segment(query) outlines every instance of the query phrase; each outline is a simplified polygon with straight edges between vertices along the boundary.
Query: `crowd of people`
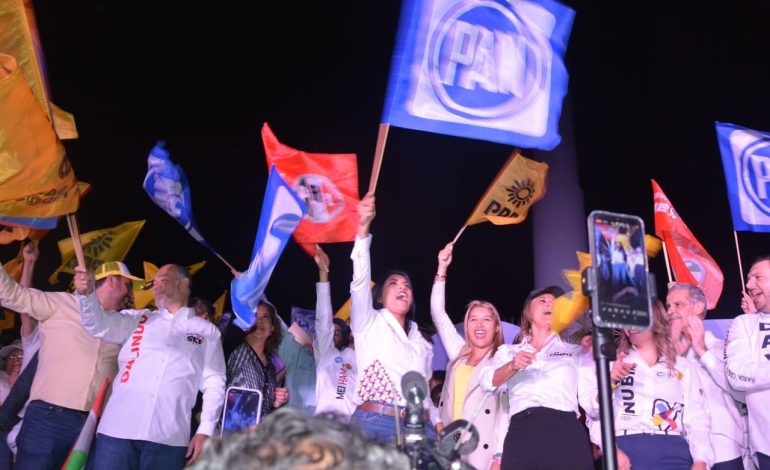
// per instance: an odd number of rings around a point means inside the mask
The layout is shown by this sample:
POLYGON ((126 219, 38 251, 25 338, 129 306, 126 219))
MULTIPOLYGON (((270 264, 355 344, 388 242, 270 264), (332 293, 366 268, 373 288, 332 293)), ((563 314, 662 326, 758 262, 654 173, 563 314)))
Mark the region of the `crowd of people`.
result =
POLYGON ((372 287, 370 226, 376 215, 374 194, 367 194, 358 205, 359 225, 352 252, 353 272, 349 321, 334 317, 330 292, 330 258, 319 246, 314 260, 318 269, 314 333, 311 337, 294 323, 287 327, 275 306, 263 298, 255 308, 255 321, 232 350, 226 350, 210 302, 192 296, 192 278, 185 268, 171 263, 160 268, 152 281, 154 307, 133 309, 132 284, 139 281, 121 261, 104 262, 94 273, 78 267, 73 282, 74 292, 43 292, 32 287, 32 273, 39 254, 34 242, 24 246, 22 278, 18 283, 0 268, 0 304, 20 314, 20 338, 0 350, 0 469, 59 469, 66 460, 101 389, 108 383, 108 397, 88 454, 87 469, 256 468, 415 468, 442 468, 457 459, 457 468, 494 469, 594 469, 604 454, 614 452, 619 469, 770 469, 770 409, 763 402, 770 388, 770 257, 760 258, 750 267, 741 309, 724 341, 705 330, 706 298, 698 286, 670 283, 665 299, 653 301, 651 330, 617 330, 618 355, 610 370, 616 448, 602 449, 599 389, 594 361, 586 342, 576 345, 551 330, 553 303, 564 291, 556 285, 534 289, 523 302, 519 335, 510 343, 504 342, 500 314, 490 301, 470 298, 464 311, 462 333, 455 328, 445 302, 448 272, 453 256, 453 242, 439 250, 430 303, 431 318, 449 360, 445 371, 433 371, 433 345, 415 321, 415 305, 409 273, 389 270, 372 287), (233 433, 222 431, 222 412, 229 387, 257 391, 261 398, 256 423, 233 433), (415 376, 442 380, 430 388, 409 381, 415 376))

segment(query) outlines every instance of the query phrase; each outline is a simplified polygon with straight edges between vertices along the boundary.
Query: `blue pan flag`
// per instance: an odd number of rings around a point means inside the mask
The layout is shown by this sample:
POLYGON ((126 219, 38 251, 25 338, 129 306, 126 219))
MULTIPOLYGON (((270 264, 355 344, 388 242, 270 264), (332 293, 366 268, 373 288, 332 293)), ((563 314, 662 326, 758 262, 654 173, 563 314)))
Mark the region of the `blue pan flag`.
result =
POLYGON ((215 251, 203 237, 197 227, 193 217, 191 203, 190 186, 183 169, 171 161, 169 152, 165 147, 165 141, 158 141, 148 156, 148 171, 143 183, 143 187, 151 199, 161 208, 182 225, 187 232, 197 241, 209 249, 215 251))
POLYGON ((496 142, 525 148, 554 149, 560 142, 558 127, 563 98, 567 92, 568 74, 563 60, 575 13, 572 9, 554 0, 507 1, 459 0, 405 0, 402 5, 400 24, 391 65, 388 91, 381 122, 404 128, 496 142))
POLYGON ((725 176, 734 229, 738 231, 770 232, 770 133, 758 131, 732 124, 717 122, 716 128, 725 176))
POLYGON ((234 324, 245 331, 252 327, 256 320, 255 310, 264 293, 267 284, 281 254, 292 234, 307 212, 306 204, 281 177, 273 165, 270 172, 263 202, 259 224, 250 264, 248 270, 231 281, 231 302, 235 315, 234 324))

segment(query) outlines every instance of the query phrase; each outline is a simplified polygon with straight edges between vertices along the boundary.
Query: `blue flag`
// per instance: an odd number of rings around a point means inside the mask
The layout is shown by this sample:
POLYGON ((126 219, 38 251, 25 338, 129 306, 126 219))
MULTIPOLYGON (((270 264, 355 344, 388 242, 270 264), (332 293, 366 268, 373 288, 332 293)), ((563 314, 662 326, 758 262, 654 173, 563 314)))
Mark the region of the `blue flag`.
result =
POLYGON ((41 218, 28 218, 20 217, 0 216, 0 224, 4 224, 14 226, 19 226, 28 227, 36 229, 44 229, 51 230, 57 228, 59 217, 41 218))
POLYGON ((574 17, 574 10, 554 0, 510 1, 452 0, 407 0, 403 3, 398 35, 392 60, 389 84, 382 122, 405 128, 496 142, 527 148, 553 149, 560 143, 558 125, 563 99, 567 91, 568 75, 563 60, 574 17))
POLYGON ((770 133, 753 130, 732 124, 716 122, 716 128, 725 176, 734 229, 738 231, 770 232, 770 133))
POLYGON ((231 284, 231 302, 235 316, 233 323, 245 331, 255 324, 254 311, 263 295, 272 272, 282 252, 295 229, 307 212, 306 204, 294 192, 280 176, 273 165, 271 168, 262 207, 258 229, 249 268, 239 277, 234 278, 231 284))
POLYGON ((189 184, 183 169, 171 161, 170 154, 163 141, 159 141, 153 148, 148 157, 148 171, 143 183, 143 187, 151 199, 161 208, 182 225, 187 232, 197 241, 209 249, 215 251, 203 237, 197 227, 192 214, 190 190, 189 184))

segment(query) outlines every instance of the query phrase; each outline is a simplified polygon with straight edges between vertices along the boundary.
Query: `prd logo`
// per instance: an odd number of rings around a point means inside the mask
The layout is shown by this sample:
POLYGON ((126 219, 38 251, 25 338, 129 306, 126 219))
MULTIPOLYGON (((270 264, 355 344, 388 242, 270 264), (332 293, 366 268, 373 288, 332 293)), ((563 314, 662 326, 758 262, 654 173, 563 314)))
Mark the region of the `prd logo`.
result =
POLYGON ((541 33, 530 31, 508 2, 466 0, 457 3, 438 21, 428 42, 427 57, 428 74, 432 88, 438 99, 449 112, 468 118, 497 119, 517 114, 529 106, 535 98, 549 87, 548 63, 550 56, 547 38, 542 38, 541 33))
POLYGON ((298 176, 294 183, 293 188, 297 195, 305 201, 307 206, 307 213, 306 218, 315 223, 325 223, 335 218, 343 211, 345 204, 344 198, 334 183, 324 176, 315 174, 303 174, 298 176))

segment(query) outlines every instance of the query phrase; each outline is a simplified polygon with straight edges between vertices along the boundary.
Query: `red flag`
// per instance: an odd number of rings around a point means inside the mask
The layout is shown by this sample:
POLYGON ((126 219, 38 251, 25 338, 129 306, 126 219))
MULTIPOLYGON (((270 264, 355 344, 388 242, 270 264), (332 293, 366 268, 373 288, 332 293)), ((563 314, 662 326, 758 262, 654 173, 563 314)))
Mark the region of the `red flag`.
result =
POLYGON ((655 234, 664 241, 671 265, 677 282, 697 285, 702 289, 706 297, 708 310, 715 307, 723 289, 723 275, 718 265, 693 235, 672 205, 656 181, 652 180, 654 199, 655 234))
POLYGON ((268 169, 274 164, 283 178, 307 204, 308 212, 293 234, 294 239, 312 256, 315 252, 314 244, 320 243, 354 241, 357 227, 358 181, 356 154, 329 154, 309 153, 286 146, 279 142, 266 122, 262 129, 262 138, 265 149, 268 169))

